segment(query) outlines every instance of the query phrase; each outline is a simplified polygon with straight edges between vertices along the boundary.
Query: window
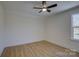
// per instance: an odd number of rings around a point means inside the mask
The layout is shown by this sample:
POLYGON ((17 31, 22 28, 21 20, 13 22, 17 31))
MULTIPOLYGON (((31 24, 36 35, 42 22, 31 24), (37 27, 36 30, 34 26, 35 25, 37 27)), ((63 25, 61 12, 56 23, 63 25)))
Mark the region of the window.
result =
POLYGON ((72 16, 72 30, 73 34, 72 32, 73 36, 72 34, 72 39, 77 40, 79 40, 79 14, 75 14, 73 15, 72 16))

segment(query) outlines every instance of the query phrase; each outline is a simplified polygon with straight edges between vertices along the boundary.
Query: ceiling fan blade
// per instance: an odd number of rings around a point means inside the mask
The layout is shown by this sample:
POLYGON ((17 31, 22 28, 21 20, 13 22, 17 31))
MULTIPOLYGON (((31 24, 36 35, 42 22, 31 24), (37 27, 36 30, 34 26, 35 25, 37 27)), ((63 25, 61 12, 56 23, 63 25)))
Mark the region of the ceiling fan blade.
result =
POLYGON ((43 11, 41 10, 38 12, 41 13, 43 11))
POLYGON ((35 9, 41 9, 43 8, 37 7, 32 7, 35 9))
POLYGON ((57 5, 58 4, 53 4, 53 5, 46 7, 49 8, 56 7, 57 5))
POLYGON ((47 12, 51 12, 51 10, 47 10, 47 12))

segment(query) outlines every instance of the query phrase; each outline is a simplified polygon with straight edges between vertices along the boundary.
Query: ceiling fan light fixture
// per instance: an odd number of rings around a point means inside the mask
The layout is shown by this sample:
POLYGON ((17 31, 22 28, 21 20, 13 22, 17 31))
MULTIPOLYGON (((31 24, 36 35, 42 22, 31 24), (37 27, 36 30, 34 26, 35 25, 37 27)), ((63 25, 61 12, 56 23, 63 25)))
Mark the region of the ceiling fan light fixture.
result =
POLYGON ((47 9, 45 8, 43 8, 42 11, 47 11, 47 9))
POLYGON ((58 4, 54 4, 49 6, 46 5, 46 1, 42 1, 42 6, 40 7, 34 7, 34 9, 40 9, 39 13, 44 12, 51 12, 50 8, 56 7, 57 5, 58 4))

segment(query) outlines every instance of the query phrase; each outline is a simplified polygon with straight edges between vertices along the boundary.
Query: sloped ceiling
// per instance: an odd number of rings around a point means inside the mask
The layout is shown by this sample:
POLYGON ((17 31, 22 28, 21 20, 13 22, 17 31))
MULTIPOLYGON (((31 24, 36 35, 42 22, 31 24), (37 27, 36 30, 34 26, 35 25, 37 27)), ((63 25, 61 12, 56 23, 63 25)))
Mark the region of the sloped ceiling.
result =
POLYGON ((5 7, 5 8, 7 11, 8 12, 14 12, 12 13, 20 12, 22 14, 27 15, 25 14, 36 16, 41 16, 45 15, 43 16, 51 15, 64 11, 77 6, 79 5, 79 2, 78 1, 72 2, 74 1, 47 1, 47 4, 48 6, 56 3, 58 4, 58 6, 50 9, 51 11, 51 13, 46 12, 38 13, 39 10, 36 10, 32 8, 35 6, 41 6, 41 1, 4 1, 3 3, 5 7))

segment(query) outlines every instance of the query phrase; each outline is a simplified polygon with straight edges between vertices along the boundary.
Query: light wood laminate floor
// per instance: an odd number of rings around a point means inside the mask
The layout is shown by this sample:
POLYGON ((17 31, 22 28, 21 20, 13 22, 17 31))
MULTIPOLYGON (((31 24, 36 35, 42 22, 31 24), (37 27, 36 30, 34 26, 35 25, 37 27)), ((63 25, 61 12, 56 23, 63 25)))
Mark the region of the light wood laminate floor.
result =
POLYGON ((79 54, 76 52, 70 50, 57 45, 49 42, 47 41, 38 41, 40 42, 36 42, 28 44, 19 45, 5 48, 1 56, 10 57, 70 57, 70 56, 74 57, 79 56, 79 54))

